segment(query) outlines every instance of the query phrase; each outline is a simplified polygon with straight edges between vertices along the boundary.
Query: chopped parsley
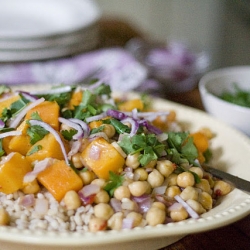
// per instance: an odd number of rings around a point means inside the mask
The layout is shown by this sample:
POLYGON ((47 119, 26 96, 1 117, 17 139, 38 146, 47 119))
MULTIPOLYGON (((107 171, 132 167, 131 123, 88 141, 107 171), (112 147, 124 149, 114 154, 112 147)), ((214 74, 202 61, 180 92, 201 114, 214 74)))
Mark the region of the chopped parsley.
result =
POLYGON ((123 181, 124 181, 124 177, 121 175, 115 174, 114 172, 110 171, 109 174, 109 180, 105 187, 104 186, 104 190, 108 192, 111 195, 109 196, 113 196, 115 189, 122 185, 123 181))
POLYGON ((32 150, 28 152, 27 156, 32 155, 32 154, 37 152, 42 149, 42 146, 41 145, 37 145, 33 147, 32 146, 32 150))

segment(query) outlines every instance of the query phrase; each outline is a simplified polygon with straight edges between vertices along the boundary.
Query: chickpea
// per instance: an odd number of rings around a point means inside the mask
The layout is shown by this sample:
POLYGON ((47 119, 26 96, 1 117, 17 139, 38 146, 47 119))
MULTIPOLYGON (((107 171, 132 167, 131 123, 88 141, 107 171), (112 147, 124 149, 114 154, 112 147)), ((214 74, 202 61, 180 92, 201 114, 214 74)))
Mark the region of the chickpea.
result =
POLYGON ((82 180, 84 185, 88 185, 89 184, 96 178, 95 174, 91 171, 87 170, 88 171, 83 171, 79 173, 79 177, 80 176, 82 180))
POLYGON ((128 154, 126 160, 125 164, 126 164, 127 167, 132 167, 130 168, 135 169, 139 167, 140 166, 139 157, 140 153, 136 153, 134 154, 128 154))
POLYGON ((67 209, 68 210, 76 209, 81 206, 81 201, 79 196, 76 191, 72 190, 70 191, 68 191, 65 195, 63 199, 64 202, 67 209))
POLYGON ((138 209, 138 206, 136 202, 127 198, 123 198, 121 202, 122 202, 121 204, 121 208, 124 210, 128 210, 133 211, 138 209))
POLYGON ((115 135, 116 131, 113 125, 109 124, 104 124, 101 126, 105 127, 103 128, 103 132, 108 136, 106 137, 111 138, 115 135))
POLYGON ((136 227, 140 225, 142 221, 143 217, 141 214, 133 211, 129 213, 128 213, 126 217, 127 218, 132 219, 133 221, 133 227, 136 227))
POLYGON ((199 178, 203 178, 203 174, 204 174, 202 169, 199 167, 191 167, 189 170, 192 172, 196 173, 199 177, 199 178))
POLYGON ((129 189, 131 194, 134 196, 140 196, 144 194, 145 194, 148 189, 148 186, 146 181, 137 181, 130 183, 128 186, 129 189))
POLYGON ((195 200, 190 199, 186 201, 187 203, 193 210, 199 214, 205 213, 206 211, 199 202, 195 200))
POLYGON ((24 183, 24 188, 23 186, 22 191, 26 194, 34 194, 40 191, 40 187, 36 179, 34 180, 33 181, 28 183, 24 183))
POLYGON ((0 208, 0 225, 8 225, 10 222, 10 217, 8 213, 4 208, 0 208))
POLYGON ((195 180, 193 174, 189 172, 184 172, 180 173, 177 177, 177 185, 183 188, 187 187, 188 186, 193 186, 195 184, 195 180))
POLYGON ((153 171, 148 175, 148 179, 147 180, 149 184, 150 184, 152 188, 158 187, 162 185, 164 181, 164 177, 163 176, 157 169, 153 169, 153 171))
POLYGON ((177 184, 177 177, 178 175, 174 173, 170 174, 167 178, 168 187, 169 186, 176 186, 177 184))
POLYGON ((108 226, 109 228, 114 230, 118 230, 122 229, 123 219, 123 214, 122 212, 118 212, 114 214, 113 214, 108 221, 108 226))
POLYGON ((108 220, 114 213, 113 209, 112 208, 109 204, 104 203, 100 203, 94 206, 94 214, 97 218, 101 218, 105 220, 108 220))
POLYGON ((171 219, 176 222, 179 221, 180 221, 184 220, 188 218, 188 214, 184 207, 181 207, 179 210, 171 211, 170 214, 171 219))
POLYGON ((209 183, 208 180, 204 179, 202 179, 201 178, 200 183, 196 183, 195 186, 196 187, 202 190, 203 191, 210 193, 211 192, 211 188, 209 183))
POLYGON ((193 187, 189 186, 187 187, 183 190, 182 191, 180 195, 181 198, 186 201, 186 200, 190 199, 194 200, 198 200, 198 196, 199 196, 198 190, 193 187))
POLYGON ((147 212, 146 216, 146 220, 148 224, 148 225, 153 226, 155 226, 159 224, 163 224, 165 220, 166 216, 165 210, 164 212, 162 209, 155 207, 151 207, 147 212))
POLYGON ((135 169, 134 173, 139 176, 139 180, 142 181, 146 181, 148 177, 148 175, 147 171, 143 168, 138 168, 136 169, 135 169))
POLYGON ((110 197, 106 190, 101 189, 96 195, 94 201, 96 204, 101 203, 108 203, 110 199, 110 197))
POLYGON ((91 183, 91 184, 95 184, 99 186, 101 187, 99 188, 104 188, 106 184, 106 180, 105 179, 97 178, 99 179, 94 179, 91 183))
POLYGON ((154 168, 156 166, 157 160, 153 160, 151 161, 146 165, 144 167, 145 169, 150 168, 154 168))
POLYGON ((198 203, 199 201, 201 205, 207 210, 208 210, 212 209, 213 201, 213 199, 212 199, 211 195, 206 192, 203 192, 199 194, 198 203))
POLYGON ((215 195, 220 196, 222 196, 228 194, 230 192, 231 192, 232 187, 231 186, 230 184, 224 181, 220 180, 219 181, 215 181, 214 188, 213 188, 215 195))
POLYGON ((102 231, 106 230, 107 226, 107 221, 101 218, 92 217, 89 222, 89 226, 88 224, 89 230, 91 232, 95 232, 102 231))
POLYGON ((131 194, 129 189, 128 186, 119 186, 119 187, 115 189, 114 193, 114 197, 119 200, 122 200, 124 198, 130 198, 131 194))
POLYGON ((157 163, 156 167, 159 172, 165 177, 167 177, 174 171, 175 167, 173 163, 171 161, 167 160, 163 160, 161 161, 157 161, 157 163))
POLYGON ((165 211, 166 207, 162 202, 153 202, 152 206, 150 207, 156 207, 164 211, 165 211))
POLYGON ((165 195, 169 196, 167 197, 173 198, 177 195, 180 195, 181 193, 181 191, 179 187, 177 186, 171 186, 167 188, 165 192, 165 195))
POLYGON ((73 164, 75 168, 79 168, 78 169, 83 167, 83 165, 81 159, 81 154, 79 153, 77 153, 73 155, 71 159, 73 164))

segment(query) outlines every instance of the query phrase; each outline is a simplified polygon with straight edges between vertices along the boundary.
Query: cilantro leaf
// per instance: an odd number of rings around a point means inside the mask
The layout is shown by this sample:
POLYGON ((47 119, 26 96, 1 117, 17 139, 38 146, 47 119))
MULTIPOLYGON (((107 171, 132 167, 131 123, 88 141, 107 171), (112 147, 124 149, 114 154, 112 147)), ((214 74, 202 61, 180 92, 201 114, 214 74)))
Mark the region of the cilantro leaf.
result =
POLYGON ((0 139, 0 157, 4 155, 5 153, 4 148, 3 150, 2 139, 0 139))
POLYGON ((115 189, 122 185, 123 181, 124 181, 124 177, 122 175, 118 175, 111 171, 109 173, 109 180, 105 187, 104 186, 104 190, 108 192, 111 195, 109 196, 113 196, 115 189))
POLYGON ((42 149, 42 146, 41 145, 37 145, 33 147, 31 151, 28 152, 27 156, 31 155, 36 152, 37 152, 42 149))
POLYGON ((71 130, 62 130, 61 133, 64 138, 65 139, 69 141, 73 139, 71 138, 78 132, 74 129, 69 129, 71 130))
MULTIPOLYGON (((33 125, 35 126, 31 126, 27 129, 27 133, 30 137, 30 142, 32 145, 36 143, 38 141, 44 138, 44 136, 48 134, 49 132, 45 129, 42 127, 38 125, 33 125)), ((29 121, 26 122, 29 124, 29 121)))

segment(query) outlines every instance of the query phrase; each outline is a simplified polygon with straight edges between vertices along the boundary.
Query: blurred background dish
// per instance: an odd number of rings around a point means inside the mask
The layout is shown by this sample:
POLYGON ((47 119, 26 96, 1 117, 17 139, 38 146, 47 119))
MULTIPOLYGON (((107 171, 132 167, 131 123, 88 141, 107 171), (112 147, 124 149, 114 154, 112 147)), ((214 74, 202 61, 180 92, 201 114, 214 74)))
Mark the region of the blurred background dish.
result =
POLYGON ((94 1, 88 0, 74 0, 70 1, 64 0, 39 0, 35 1, 29 0, 20 1, 16 0, 11 0, 7 1, 1 0, 0 19, 0 62, 9 62, 22 61, 41 60, 61 57, 75 54, 95 48, 99 43, 98 22, 101 16, 101 11, 94 1))
POLYGON ((250 136, 250 108, 229 102, 222 99, 222 94, 227 93, 232 93, 234 97, 232 98, 236 98, 236 92, 240 90, 243 94, 243 91, 250 96, 250 66, 236 66, 232 67, 224 68, 212 71, 208 73, 202 77, 199 83, 199 89, 203 104, 206 111, 212 115, 225 122, 231 125, 250 136))

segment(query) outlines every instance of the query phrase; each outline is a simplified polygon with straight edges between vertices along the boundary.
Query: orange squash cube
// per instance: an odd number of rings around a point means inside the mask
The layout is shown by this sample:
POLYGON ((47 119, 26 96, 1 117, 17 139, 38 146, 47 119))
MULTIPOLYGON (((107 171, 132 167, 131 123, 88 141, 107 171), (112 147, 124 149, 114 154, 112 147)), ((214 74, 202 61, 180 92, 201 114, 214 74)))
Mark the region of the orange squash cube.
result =
POLYGON ((59 122, 58 120, 60 112, 60 108, 58 104, 55 102, 45 101, 28 111, 25 117, 26 120, 31 118, 32 113, 37 112, 41 118, 43 122, 50 124, 54 129, 58 131, 59 129, 59 122))
POLYGON ((57 201, 61 201, 67 192, 71 190, 78 191, 83 187, 83 183, 81 178, 64 162, 66 161, 58 161, 60 160, 56 161, 50 166, 43 171, 39 173, 37 178, 40 183, 50 192, 57 201))
POLYGON ((111 171, 117 173, 119 173, 122 169, 125 162, 125 160, 121 154, 113 147, 113 145, 108 142, 103 138, 98 138, 94 140, 82 151, 81 156, 81 160, 85 167, 86 167, 92 170, 99 178, 108 179, 109 177, 109 172, 111 171))
MULTIPOLYGON (((62 150, 59 144, 55 138, 53 134, 50 133, 46 135, 45 134, 44 138, 34 144, 27 153, 27 155, 26 157, 29 162, 33 162, 36 160, 38 160, 39 161, 49 157, 54 158, 59 160, 63 160, 64 158, 64 154, 63 156, 62 150), (38 147, 42 148, 41 149, 37 151, 35 149, 38 147)), ((63 140, 66 151, 67 152, 69 152, 69 145, 62 139, 62 142, 63 140)))
POLYGON ((0 192, 2 192, 6 194, 10 194, 13 193, 17 191, 23 187, 23 179, 26 173, 27 173, 33 170, 32 169, 30 162, 23 156, 19 153, 16 152, 12 153, 6 157, 7 161, 3 161, 1 165, 0 166, 0 192))
POLYGON ((7 97, 6 100, 4 97, 1 101, 0 99, 0 118, 2 115, 2 113, 5 108, 9 108, 11 105, 13 103, 19 99, 20 99, 20 96, 16 94, 11 95, 8 99, 7 97))
POLYGON ((143 110, 144 106, 144 105, 141 99, 132 99, 118 105, 119 110, 129 112, 133 110, 133 109, 137 109, 141 111, 143 110))

